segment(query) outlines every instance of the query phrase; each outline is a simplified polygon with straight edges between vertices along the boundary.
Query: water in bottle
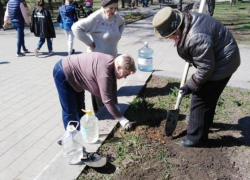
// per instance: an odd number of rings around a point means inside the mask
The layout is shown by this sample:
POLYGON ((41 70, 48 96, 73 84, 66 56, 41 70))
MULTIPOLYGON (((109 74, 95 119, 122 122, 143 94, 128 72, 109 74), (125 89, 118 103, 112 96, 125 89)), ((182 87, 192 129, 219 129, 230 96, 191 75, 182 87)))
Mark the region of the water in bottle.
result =
POLYGON ((148 72, 153 70, 153 53, 154 53, 153 49, 152 49, 148 47, 148 43, 147 42, 143 43, 145 44, 144 47, 138 50, 138 69, 141 71, 148 71, 148 72))
POLYGON ((87 143, 93 143, 97 142, 99 137, 98 128, 98 121, 97 117, 94 114, 93 115, 91 110, 84 110, 84 111, 86 114, 81 118, 80 123, 81 126, 80 130, 83 140, 87 143))
POLYGON ((79 164, 77 163, 81 162, 81 158, 83 157, 83 149, 81 145, 77 142, 74 139, 74 137, 78 131, 76 129, 77 127, 75 127, 72 125, 69 124, 73 122, 78 124, 76 125, 78 126, 79 124, 79 123, 75 121, 70 121, 67 126, 65 133, 63 134, 62 143, 63 151, 66 157, 67 162, 70 164, 79 164))

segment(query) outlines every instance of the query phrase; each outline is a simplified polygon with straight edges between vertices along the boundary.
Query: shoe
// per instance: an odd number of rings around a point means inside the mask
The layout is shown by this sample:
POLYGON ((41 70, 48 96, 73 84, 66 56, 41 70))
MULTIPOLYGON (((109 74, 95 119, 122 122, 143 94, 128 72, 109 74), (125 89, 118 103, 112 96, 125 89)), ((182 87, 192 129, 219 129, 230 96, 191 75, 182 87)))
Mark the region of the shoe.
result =
POLYGON ((22 57, 26 55, 23 53, 19 53, 15 55, 18 57, 22 57))
POLYGON ((83 158, 81 159, 82 163, 83 163, 88 166, 91 167, 104 167, 102 166, 106 165, 107 160, 106 157, 102 157, 100 156, 96 153, 88 153, 85 151, 83 151, 83 158))
POLYGON ((29 53, 31 52, 27 49, 23 50, 23 53, 29 53))
POLYGON ((38 49, 35 49, 34 52, 35 56, 38 57, 38 49))
POLYGON ((76 50, 72 49, 71 55, 75 53, 75 51, 76 50))
POLYGON ((193 147, 197 145, 197 143, 195 143, 187 139, 183 139, 181 140, 180 141, 180 145, 186 147, 193 147))
POLYGON ((54 51, 52 50, 51 51, 50 50, 48 54, 50 55, 53 55, 54 53, 54 51))
POLYGON ((61 147, 62 145, 62 140, 60 140, 57 142, 61 147))

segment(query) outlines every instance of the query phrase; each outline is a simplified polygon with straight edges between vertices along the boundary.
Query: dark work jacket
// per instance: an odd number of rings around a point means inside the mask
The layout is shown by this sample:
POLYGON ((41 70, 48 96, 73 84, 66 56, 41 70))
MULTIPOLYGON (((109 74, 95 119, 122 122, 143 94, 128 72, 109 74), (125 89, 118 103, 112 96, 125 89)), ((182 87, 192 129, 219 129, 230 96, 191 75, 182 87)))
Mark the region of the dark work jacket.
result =
POLYGON ((11 23, 17 23, 24 24, 24 19, 22 15, 22 13, 20 7, 20 3, 22 3, 18 0, 10 0, 8 3, 9 18, 10 18, 11 23))
POLYGON ((43 9, 40 14, 38 7, 33 11, 31 19, 31 25, 30 29, 32 33, 33 32, 36 37, 47 38, 54 38, 56 37, 54 28, 51 17, 50 12, 46 9, 43 8, 43 9))
POLYGON ((189 30, 185 39, 184 33, 188 28, 188 15, 183 12, 183 22, 180 29, 181 29, 182 33, 179 45, 177 49, 178 54, 185 60, 193 64, 197 69, 188 82, 188 86, 194 91, 197 91, 202 85, 208 81, 218 81, 226 78, 232 75, 236 71, 240 64, 240 55, 238 46, 230 31, 220 22, 214 18, 210 16, 203 14, 198 13, 190 12, 191 16, 191 22, 189 30), (183 47, 180 46, 183 40, 183 47))

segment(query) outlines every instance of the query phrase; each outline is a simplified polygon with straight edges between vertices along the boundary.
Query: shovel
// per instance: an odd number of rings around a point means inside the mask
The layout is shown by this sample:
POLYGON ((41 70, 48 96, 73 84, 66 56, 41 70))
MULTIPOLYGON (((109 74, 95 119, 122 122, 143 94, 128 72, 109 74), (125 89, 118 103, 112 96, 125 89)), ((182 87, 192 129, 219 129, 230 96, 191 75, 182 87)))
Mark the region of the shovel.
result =
MULTIPOLYGON (((174 110, 169 110, 167 115, 167 119, 165 127, 165 132, 167 136, 171 136, 175 130, 175 129, 177 125, 179 113, 179 108, 182 98, 181 90, 180 92, 179 90, 178 95, 174 110)), ((184 69, 184 70, 181 82, 180 87, 184 86, 184 85, 186 81, 189 69, 189 65, 190 66, 188 62, 186 62, 184 69)))

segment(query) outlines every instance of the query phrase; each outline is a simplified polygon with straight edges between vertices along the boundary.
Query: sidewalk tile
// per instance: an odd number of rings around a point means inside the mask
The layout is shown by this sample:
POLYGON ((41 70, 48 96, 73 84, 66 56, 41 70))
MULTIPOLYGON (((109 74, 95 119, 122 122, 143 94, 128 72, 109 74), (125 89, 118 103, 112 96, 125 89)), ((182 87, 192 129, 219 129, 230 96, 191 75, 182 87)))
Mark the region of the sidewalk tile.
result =
POLYGON ((40 127, 34 130, 30 135, 35 136, 41 137, 40 138, 45 136, 50 130, 51 129, 43 128, 40 126, 40 127))
POLYGON ((53 160, 60 151, 50 150, 48 150, 48 149, 44 151, 40 156, 36 158, 36 160, 49 164, 51 160, 53 160))
POLYGON ((24 153, 24 152, 30 148, 30 146, 29 145, 25 145, 17 143, 17 144, 10 148, 6 153, 7 154, 18 156, 19 156, 24 153))
MULTIPOLYGON (((17 157, 16 155, 4 154, 0 156, 0 167, 4 167, 5 168, 13 162, 17 157)), ((2 180, 1 177, 0 179, 2 180)))
POLYGON ((0 156, 4 153, 8 151, 9 149, 15 145, 16 144, 11 142, 5 141, 1 141, 0 144, 0 156))
POLYGON ((42 137, 44 138, 42 138, 36 142, 33 146, 33 147, 44 148, 45 149, 49 147, 53 142, 53 140, 46 138, 42 137))
POLYGON ((18 132, 16 132, 12 133, 9 137, 8 136, 5 140, 10 142, 17 143, 23 139, 28 135, 26 134, 22 134, 18 132))
POLYGON ((60 138, 64 132, 64 128, 63 128, 59 130, 55 130, 55 128, 53 128, 50 132, 45 135, 44 137, 50 139, 54 141, 60 138))
POLYGON ((46 150, 43 148, 32 147, 30 148, 25 152, 21 155, 21 157, 30 159, 35 160, 41 153, 42 155, 43 150, 44 151, 46 150))
POLYGON ((17 176, 21 173, 20 172, 11 170, 7 168, 5 169, 2 171, 1 171, 0 175, 0 179, 3 180, 12 180, 17 176))
POLYGON ((14 113, 12 113, 12 114, 4 118, 3 120, 9 121, 13 122, 17 120, 23 116, 25 115, 14 113))
POLYGON ((62 148, 62 146, 58 144, 58 141, 62 139, 60 138, 59 138, 47 148, 49 149, 47 150, 53 150, 59 152, 60 152, 60 151, 62 148))
POLYGON ((0 120, 0 130, 1 130, 13 123, 14 122, 4 120, 0 120))
POLYGON ((38 136, 29 134, 29 135, 25 137, 25 138, 18 142, 21 144, 31 146, 33 145, 41 139, 41 136, 38 136))
POLYGON ((38 175, 47 165, 48 164, 40 161, 35 160, 37 161, 34 161, 22 172, 27 173, 33 175, 38 175))
POLYGON ((18 175, 14 180, 34 180, 36 176, 26 173, 22 173, 18 175))
POLYGON ((26 158, 20 157, 18 157, 14 162, 10 164, 7 168, 14 171, 18 171, 21 172, 29 166, 33 161, 34 160, 26 158))

